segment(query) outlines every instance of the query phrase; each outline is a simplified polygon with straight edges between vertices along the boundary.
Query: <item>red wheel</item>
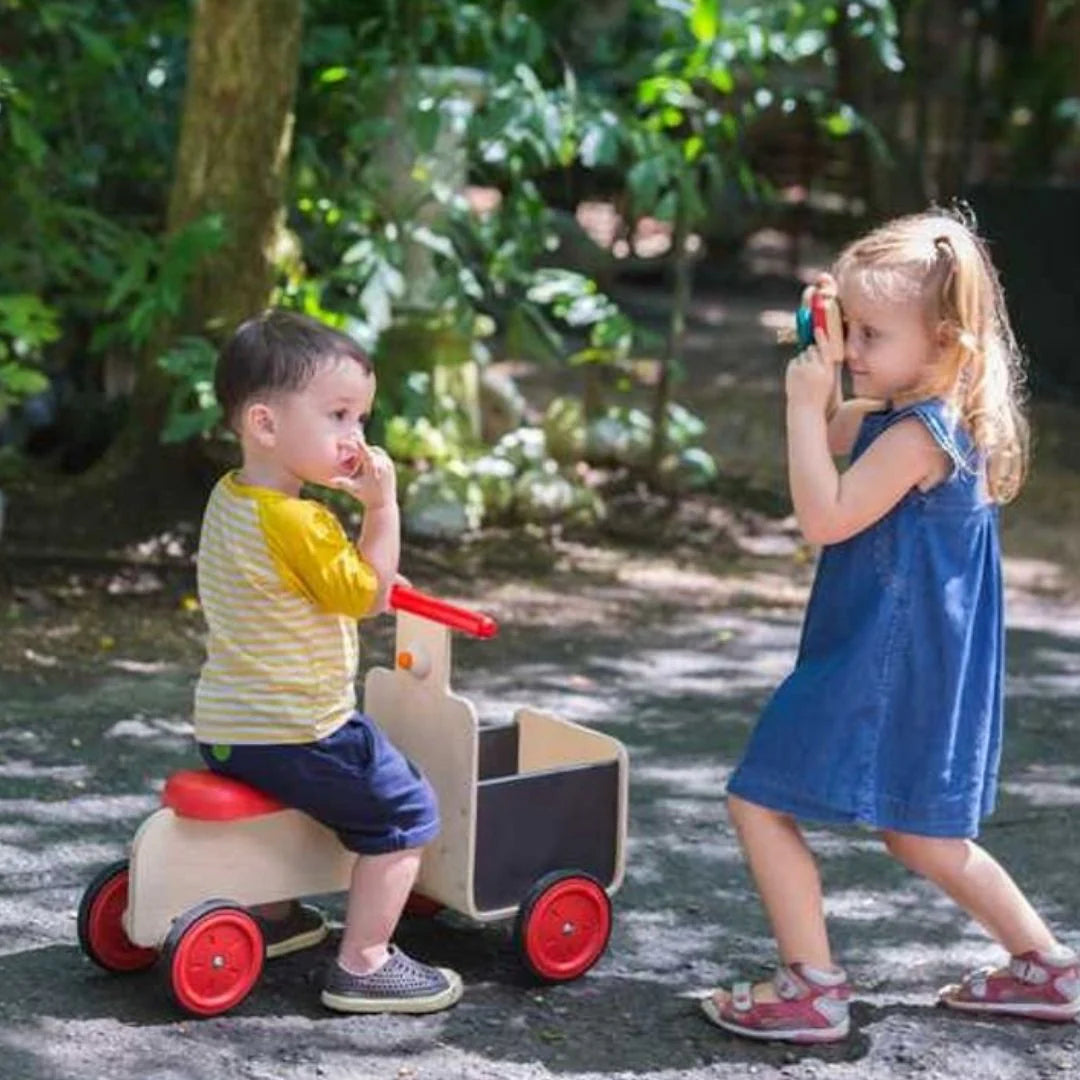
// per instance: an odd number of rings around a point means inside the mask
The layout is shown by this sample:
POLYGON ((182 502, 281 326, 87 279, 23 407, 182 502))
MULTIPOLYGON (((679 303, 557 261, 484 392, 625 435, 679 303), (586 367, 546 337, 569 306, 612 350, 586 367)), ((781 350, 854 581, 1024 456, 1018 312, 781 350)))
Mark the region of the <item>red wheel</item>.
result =
POLYGON ((515 938, 524 963, 538 977, 551 982, 567 981, 577 978, 591 968, 605 950, 611 931, 611 902, 606 892, 597 880, 589 875, 567 871, 556 871, 540 879, 529 892, 519 910, 515 927, 515 938))
POLYGON ((221 900, 209 900, 195 907, 176 920, 166 941, 165 950, 168 961, 167 977, 170 991, 179 1005, 194 1015, 207 1017, 224 1013, 238 1004, 247 996, 261 975, 265 954, 265 945, 261 929, 256 919, 248 911, 221 900))
POLYGON ((423 894, 416 892, 411 892, 405 904, 403 914, 410 917, 419 918, 431 918, 439 914, 444 909, 444 905, 423 894))
POLYGON ((105 970, 116 973, 134 972, 148 968, 157 960, 157 949, 136 946, 128 937, 121 921, 127 906, 129 867, 128 860, 122 860, 103 869, 91 882, 85 890, 79 905, 77 925, 78 938, 81 948, 88 957, 105 970))

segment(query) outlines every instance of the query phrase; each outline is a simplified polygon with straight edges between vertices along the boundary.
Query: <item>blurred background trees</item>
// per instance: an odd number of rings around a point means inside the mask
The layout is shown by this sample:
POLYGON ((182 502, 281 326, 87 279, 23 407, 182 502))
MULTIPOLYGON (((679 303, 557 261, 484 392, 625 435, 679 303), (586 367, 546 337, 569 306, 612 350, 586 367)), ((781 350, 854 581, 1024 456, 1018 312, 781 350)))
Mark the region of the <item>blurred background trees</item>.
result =
POLYGON ((694 281, 711 272, 736 281, 747 239, 769 227, 786 237, 792 274, 810 240, 840 241, 881 216, 960 196, 973 202, 1003 262, 1021 332, 1035 356, 1035 386, 1048 394, 1078 390, 1068 337, 1080 332, 1074 266, 1080 184, 1080 4, 1072 0, 860 0, 618 0, 455 3, 451 0, 158 0, 0 0, 0 487, 34 471, 92 476, 110 452, 134 472, 160 468, 161 441, 186 448, 179 465, 229 459, 209 381, 216 345, 244 315, 272 303, 306 311, 350 331, 379 358, 381 410, 372 431, 400 461, 409 527, 424 535, 455 535, 484 521, 592 516, 612 475, 638 477, 670 494, 710 485, 717 469, 698 444, 701 425, 680 401, 680 352, 694 281), (503 361, 565 366, 579 372, 580 394, 549 402, 543 415, 521 400, 503 361), (645 279, 669 295, 664 322, 645 326, 619 304, 623 283, 645 279))

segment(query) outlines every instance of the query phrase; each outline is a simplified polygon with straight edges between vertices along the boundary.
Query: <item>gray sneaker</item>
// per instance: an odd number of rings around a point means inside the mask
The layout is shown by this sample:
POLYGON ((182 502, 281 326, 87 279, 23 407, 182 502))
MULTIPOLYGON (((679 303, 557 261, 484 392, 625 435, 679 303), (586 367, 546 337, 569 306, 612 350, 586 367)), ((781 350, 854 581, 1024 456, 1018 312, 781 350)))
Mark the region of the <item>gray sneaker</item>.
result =
POLYGON ((388 1012, 418 1014, 440 1011, 455 1004, 462 997, 463 985, 460 976, 450 969, 431 967, 415 960, 391 944, 389 959, 381 968, 369 974, 359 975, 346 971, 335 961, 330 967, 320 999, 324 1005, 337 1011, 355 1013, 377 1013, 388 1012))
POLYGON ((326 938, 328 929, 325 918, 318 909, 294 901, 288 915, 280 920, 261 919, 267 959, 277 958, 318 944, 326 938))

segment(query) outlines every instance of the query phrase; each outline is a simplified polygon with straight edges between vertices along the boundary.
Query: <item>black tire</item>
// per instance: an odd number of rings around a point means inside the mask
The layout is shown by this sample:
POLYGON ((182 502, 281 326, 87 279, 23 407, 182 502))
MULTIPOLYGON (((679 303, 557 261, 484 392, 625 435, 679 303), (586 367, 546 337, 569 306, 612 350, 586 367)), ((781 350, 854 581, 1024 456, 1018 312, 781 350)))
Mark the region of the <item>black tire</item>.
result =
POLYGON ((156 949, 137 946, 128 939, 122 925, 121 919, 126 903, 129 862, 125 859, 106 866, 93 878, 84 891, 78 910, 77 929, 79 945, 86 956, 104 970, 119 974, 141 971, 153 965, 159 956, 156 949))

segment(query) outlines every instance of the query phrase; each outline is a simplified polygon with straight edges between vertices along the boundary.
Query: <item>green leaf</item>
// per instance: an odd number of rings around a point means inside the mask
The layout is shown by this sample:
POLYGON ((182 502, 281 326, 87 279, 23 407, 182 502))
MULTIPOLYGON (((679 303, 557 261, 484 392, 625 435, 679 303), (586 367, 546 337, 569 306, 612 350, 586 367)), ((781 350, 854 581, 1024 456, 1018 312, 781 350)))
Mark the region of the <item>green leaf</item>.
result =
POLYGON ((347 248, 341 258, 341 262, 345 265, 356 263, 365 264, 373 257, 375 250, 372 240, 365 236, 347 248))
POLYGON ((654 216, 659 220, 669 222, 674 221, 678 210, 678 193, 674 188, 668 190, 660 200, 653 212, 654 216))
POLYGON ((708 44, 714 42, 719 29, 719 21, 718 0, 695 0, 693 9, 690 16, 690 28, 696 39, 700 42, 708 44))
POLYGON ((674 106, 668 105, 661 110, 661 119, 664 126, 668 128, 675 128, 681 126, 684 120, 684 114, 682 110, 674 106))
POLYGON ((18 110, 9 110, 8 119, 12 140, 16 148, 24 154, 33 166, 37 167, 41 165, 47 153, 48 148, 46 143, 37 130, 24 113, 18 110))
POLYGON ((86 25, 76 22, 71 25, 72 32, 79 40, 87 54, 95 61, 103 66, 111 68, 120 67, 121 57, 108 39, 102 35, 89 29, 86 25))
POLYGON ((590 295, 584 295, 574 298, 563 313, 562 317, 568 325, 576 327, 591 325, 610 315, 614 310, 612 302, 602 294, 594 293, 590 295))
POLYGON ((115 281, 104 302, 104 311, 110 313, 117 310, 121 303, 140 290, 146 282, 149 272, 149 251, 145 248, 131 251, 129 264, 115 281))
POLYGON ((410 114, 410 120, 411 132, 415 139, 417 149, 424 154, 432 153, 443 125, 441 113, 437 107, 425 109, 415 109, 410 114))
POLYGON ((657 202, 662 188, 669 180, 668 170, 662 159, 654 157, 639 161, 631 167, 627 175, 627 182, 633 196, 635 207, 644 212, 651 211, 657 202))
POLYGON ((212 376, 217 356, 217 351, 208 339, 198 336, 186 336, 157 358, 157 364, 161 369, 174 376, 183 378, 186 382, 193 384, 212 376))
POLYGON ((6 336, 20 341, 35 351, 40 346, 57 340, 60 335, 58 312, 35 295, 27 293, 0 296, 0 337, 6 336))
POLYGON ((708 78, 711 85, 723 94, 730 94, 734 89, 734 80, 730 70, 726 65, 718 64, 711 67, 708 74, 708 78))
POLYGON ((582 164, 589 168, 614 165, 618 161, 619 143, 618 121, 613 113, 607 113, 598 120, 588 123, 583 134, 578 152, 582 164))
POLYGON ((569 299, 595 291, 595 284, 585 275, 571 271, 551 269, 544 269, 537 272, 533 282, 527 290, 526 295, 527 299, 537 304, 549 304, 561 299, 569 299))
POLYGON ((41 392, 48 388, 49 383, 47 377, 39 371, 11 361, 0 365, 0 385, 13 394, 26 396, 41 392))
POLYGON ((418 243, 432 251, 448 259, 454 260, 457 256, 453 243, 448 236, 436 233, 424 224, 411 229, 411 238, 418 243))
POLYGON ((359 302, 369 325, 380 330, 391 323, 393 301, 404 294, 404 278, 400 271, 383 257, 377 257, 373 271, 369 277, 360 295, 359 302))
POLYGON ((823 121, 826 130, 832 137, 844 137, 850 135, 854 129, 856 118, 854 111, 851 107, 846 105, 826 116, 823 121))
POLYGON ((209 431, 222 419, 221 407, 215 404, 212 408, 195 412, 174 414, 169 416, 161 432, 161 442, 167 444, 183 442, 209 431))
POLYGON ((326 68, 319 72, 317 79, 318 83, 324 85, 331 85, 342 81, 348 78, 350 74, 349 68, 342 66, 334 66, 326 68))

